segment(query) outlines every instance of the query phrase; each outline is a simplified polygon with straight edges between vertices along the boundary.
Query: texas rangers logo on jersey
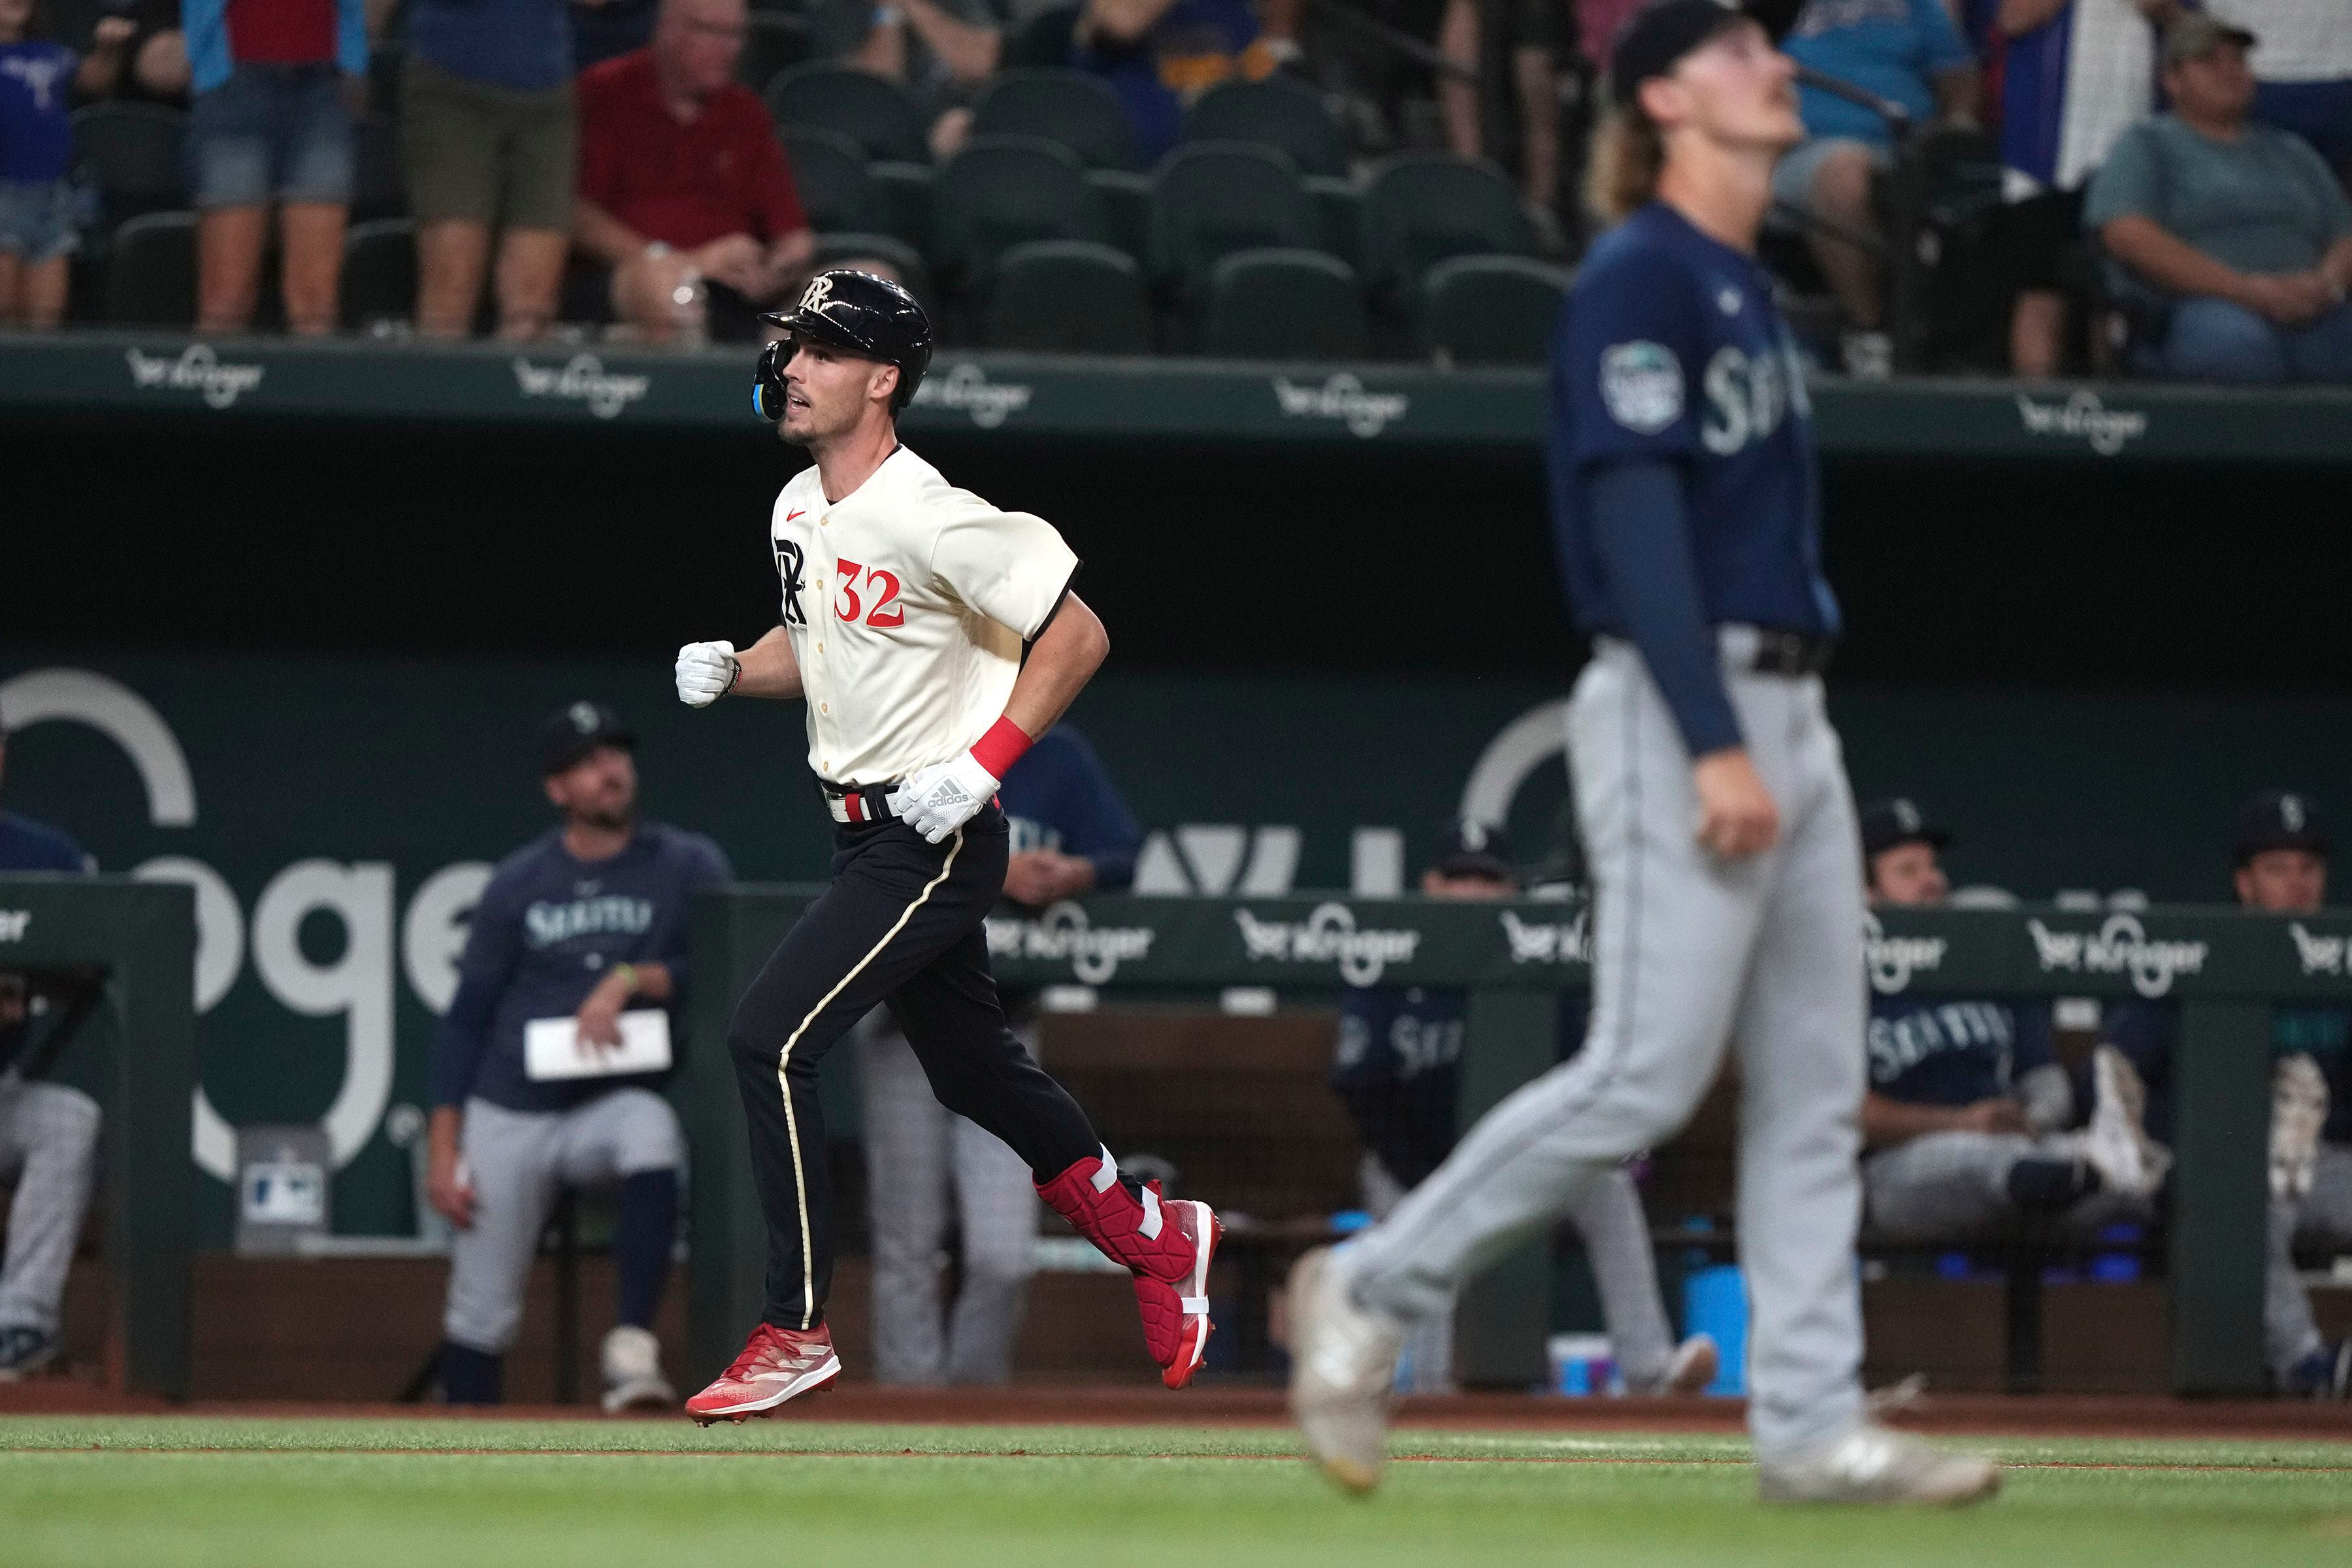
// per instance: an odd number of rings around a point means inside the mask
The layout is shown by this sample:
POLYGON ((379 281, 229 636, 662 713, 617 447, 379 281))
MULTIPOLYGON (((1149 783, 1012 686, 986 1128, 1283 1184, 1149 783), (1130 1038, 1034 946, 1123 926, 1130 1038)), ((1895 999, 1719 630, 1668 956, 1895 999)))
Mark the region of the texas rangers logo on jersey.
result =
POLYGON ((797 307, 801 310, 823 314, 828 307, 834 282, 829 276, 819 275, 810 281, 797 307))
POLYGON ((1610 346, 1601 355, 1600 372, 1601 397, 1612 420, 1639 435, 1655 435, 1670 427, 1682 415, 1684 404, 1684 377, 1679 362, 1670 348, 1654 342, 1635 341, 1610 346))
POLYGON ((785 624, 789 626, 805 626, 807 623, 800 599, 805 570, 804 555, 802 548, 794 540, 781 539, 774 541, 778 570, 782 580, 785 624))

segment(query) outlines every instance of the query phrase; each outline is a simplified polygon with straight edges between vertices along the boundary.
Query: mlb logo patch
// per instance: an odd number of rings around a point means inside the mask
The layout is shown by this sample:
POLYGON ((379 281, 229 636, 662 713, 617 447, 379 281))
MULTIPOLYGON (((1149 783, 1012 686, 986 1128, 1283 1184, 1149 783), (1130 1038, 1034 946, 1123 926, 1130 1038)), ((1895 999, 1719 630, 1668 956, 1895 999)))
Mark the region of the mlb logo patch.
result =
POLYGON ((1684 406, 1684 378, 1676 357, 1666 346, 1645 340, 1612 345, 1601 357, 1600 385, 1604 405, 1612 419, 1638 435, 1655 435, 1679 419, 1684 406))

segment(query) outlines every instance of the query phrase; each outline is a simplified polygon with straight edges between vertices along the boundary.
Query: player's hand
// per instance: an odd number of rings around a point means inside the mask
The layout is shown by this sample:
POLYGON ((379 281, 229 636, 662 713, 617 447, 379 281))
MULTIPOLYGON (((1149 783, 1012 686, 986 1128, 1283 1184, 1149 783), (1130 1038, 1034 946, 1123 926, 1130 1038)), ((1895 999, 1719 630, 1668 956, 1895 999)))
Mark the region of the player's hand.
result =
POLYGON ((1995 1097, 1969 1105, 1958 1112, 1958 1120, 1961 1130, 1993 1134, 2022 1134, 2028 1130, 2022 1108, 2013 1098, 1995 1097))
POLYGON ((886 798, 891 812, 933 843, 940 842, 979 812, 995 794, 1000 783, 968 752, 957 759, 921 769, 886 798))
POLYGON ((459 1229, 471 1228, 475 1194, 454 1141, 435 1140, 428 1150, 427 1196, 431 1206, 459 1229))
POLYGON ((614 974, 608 974, 590 994, 575 1016, 578 1049, 583 1056, 598 1050, 616 1049, 623 1044, 618 1019, 629 998, 629 989, 614 974))
POLYGON ((1727 747, 1700 756, 1694 764, 1694 778, 1700 807, 1700 821, 1696 836, 1703 847, 1721 858, 1736 860, 1768 850, 1778 837, 1780 825, 1776 805, 1744 748, 1727 747))
POLYGON ((740 675, 740 667, 731 643, 724 641, 690 643, 680 647, 676 665, 676 683, 680 701, 697 708, 708 706, 730 689, 740 675))
POLYGON ((1042 907, 1083 891, 1093 884, 1094 864, 1085 858, 1043 848, 1020 852, 1010 856, 1003 894, 1012 901, 1032 907, 1042 907))

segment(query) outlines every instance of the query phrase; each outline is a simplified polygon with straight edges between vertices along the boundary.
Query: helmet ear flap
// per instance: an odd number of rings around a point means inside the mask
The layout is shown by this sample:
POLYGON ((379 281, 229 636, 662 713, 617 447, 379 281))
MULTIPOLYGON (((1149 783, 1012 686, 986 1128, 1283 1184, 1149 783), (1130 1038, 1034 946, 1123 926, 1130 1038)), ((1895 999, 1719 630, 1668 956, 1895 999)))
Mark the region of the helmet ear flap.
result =
POLYGON ((757 363, 753 396, 754 411, 761 419, 772 424, 782 419, 785 411, 785 391, 782 370, 793 345, 790 339, 766 344, 757 363))

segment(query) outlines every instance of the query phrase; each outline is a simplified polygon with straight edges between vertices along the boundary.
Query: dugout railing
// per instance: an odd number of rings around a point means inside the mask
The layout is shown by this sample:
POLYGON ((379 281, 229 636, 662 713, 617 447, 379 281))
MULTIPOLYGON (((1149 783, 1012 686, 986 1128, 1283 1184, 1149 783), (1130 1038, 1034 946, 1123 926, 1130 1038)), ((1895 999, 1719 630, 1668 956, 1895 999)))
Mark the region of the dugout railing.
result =
MULTIPOLYGON (((2179 1009, 2173 1075, 2175 1177, 2166 1237, 2170 1387, 2182 1395, 2247 1395, 2266 1392, 2263 1322, 2272 1009, 2281 1005, 2352 1005, 2352 917, 2333 913, 2290 919, 2195 908, 2086 911, 2038 907, 2008 910, 1881 910, 1874 914, 1861 983, 1889 993, 2025 999, 2078 996, 2159 1002, 2179 1009)), ((999 979, 1025 985, 1087 985, 1115 1005, 1121 992, 1160 995, 1257 986, 1291 1001, 1326 1001, 1349 984, 1457 987, 1468 993, 1460 1113, 1465 1123, 1555 1060, 1558 995, 1587 985, 1591 933, 1580 905, 1555 902, 1460 903, 1305 896, 1252 900, 1095 898, 991 923, 990 942, 999 979)), ((716 1374, 760 1310, 765 1244, 725 1034, 733 1005, 816 889, 737 884, 699 894, 692 916, 693 992, 677 1099, 692 1146, 688 1380, 716 1374)), ((1457 1316, 1458 1374, 1475 1384, 1533 1384, 1543 1378, 1549 1319, 1549 1261, 1540 1244, 1505 1260, 1466 1292, 1457 1316)), ((827 1072, 829 1126, 855 1126, 855 1108, 844 1076, 827 1072)))

